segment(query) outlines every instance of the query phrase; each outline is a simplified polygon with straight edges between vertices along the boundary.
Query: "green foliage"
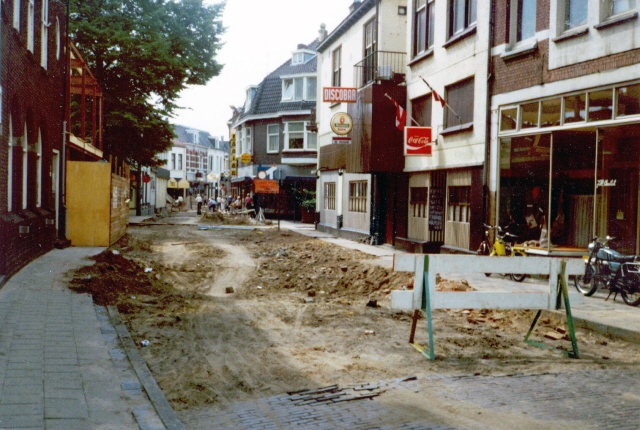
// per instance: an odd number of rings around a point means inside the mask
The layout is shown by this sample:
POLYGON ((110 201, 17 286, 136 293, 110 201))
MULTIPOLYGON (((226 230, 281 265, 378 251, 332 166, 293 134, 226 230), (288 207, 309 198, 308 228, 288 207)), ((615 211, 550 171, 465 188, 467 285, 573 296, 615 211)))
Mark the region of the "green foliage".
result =
POLYGON ((189 85, 202 85, 219 74, 223 66, 216 62, 216 55, 221 46, 220 36, 225 32, 220 19, 225 4, 204 5, 202 0, 71 0, 70 33, 73 41, 103 88, 104 100, 105 148, 107 153, 132 162, 139 162, 143 165, 157 164, 156 154, 170 147, 173 135, 169 119, 178 107, 176 103, 179 93, 189 85))
POLYGON ((298 190, 296 197, 300 206, 310 210, 315 210, 316 206, 316 192, 311 190, 305 189, 301 189, 303 190, 298 190))

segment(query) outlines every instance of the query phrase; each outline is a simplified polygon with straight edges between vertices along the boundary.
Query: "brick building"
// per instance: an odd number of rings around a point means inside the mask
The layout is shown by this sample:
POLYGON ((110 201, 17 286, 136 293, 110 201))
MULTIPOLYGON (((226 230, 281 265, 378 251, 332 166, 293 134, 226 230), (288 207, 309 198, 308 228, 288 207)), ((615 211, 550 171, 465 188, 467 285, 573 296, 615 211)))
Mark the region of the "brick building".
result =
POLYGON ((63 133, 65 96, 66 44, 66 6, 61 2, 50 2, 46 0, 14 0, 1 2, 1 56, 0 79, 1 93, 0 120, 1 125, 0 144, 0 284, 30 261, 52 249, 57 238, 64 236, 64 221, 61 216, 63 178, 63 133))
POLYGON ((493 29, 491 53, 491 130, 489 167, 490 222, 519 225, 524 238, 539 240, 543 253, 550 255, 565 255, 583 251, 593 235, 620 237, 619 251, 638 254, 639 248, 640 116, 640 25, 635 2, 584 0, 495 0, 493 4, 493 29))

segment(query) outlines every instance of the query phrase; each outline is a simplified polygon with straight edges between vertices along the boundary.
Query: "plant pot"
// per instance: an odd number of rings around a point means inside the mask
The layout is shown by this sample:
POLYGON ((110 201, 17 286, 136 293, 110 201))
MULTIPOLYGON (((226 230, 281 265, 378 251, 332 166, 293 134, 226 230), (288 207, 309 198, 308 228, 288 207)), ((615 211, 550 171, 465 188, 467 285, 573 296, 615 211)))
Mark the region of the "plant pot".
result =
POLYGON ((305 223, 313 223, 314 213, 312 210, 304 207, 301 208, 302 222, 305 223))

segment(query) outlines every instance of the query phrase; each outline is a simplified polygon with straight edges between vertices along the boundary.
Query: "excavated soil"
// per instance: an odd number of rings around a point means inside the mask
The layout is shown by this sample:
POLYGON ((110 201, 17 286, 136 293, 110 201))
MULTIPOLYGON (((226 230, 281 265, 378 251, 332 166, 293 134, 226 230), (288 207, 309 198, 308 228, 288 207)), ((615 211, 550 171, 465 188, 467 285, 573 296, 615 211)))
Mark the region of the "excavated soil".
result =
MULTIPOLYGON (((582 330, 577 330, 581 360, 570 359, 555 351, 533 347, 522 341, 536 313, 529 311, 461 310, 434 310, 437 361, 429 361, 408 344, 413 313, 388 308, 392 289, 411 288, 411 274, 390 272, 379 265, 374 257, 284 230, 230 229, 199 230, 195 225, 153 225, 132 227, 122 240, 95 258, 95 264, 78 270, 71 288, 93 294, 96 304, 117 306, 126 320, 130 332, 139 346, 147 339, 150 346, 139 348, 166 396, 176 410, 249 399, 334 384, 347 384, 417 375, 458 374, 526 373, 585 369, 637 367, 640 355, 640 346, 582 330)), ((551 313, 544 313, 532 337, 568 351, 571 345, 564 331, 563 319, 551 313), (547 333, 558 339, 544 338, 547 333)), ((456 282, 442 279, 437 288, 460 291, 471 289, 465 281, 456 282)), ((427 344, 426 322, 419 320, 415 342, 427 344)))

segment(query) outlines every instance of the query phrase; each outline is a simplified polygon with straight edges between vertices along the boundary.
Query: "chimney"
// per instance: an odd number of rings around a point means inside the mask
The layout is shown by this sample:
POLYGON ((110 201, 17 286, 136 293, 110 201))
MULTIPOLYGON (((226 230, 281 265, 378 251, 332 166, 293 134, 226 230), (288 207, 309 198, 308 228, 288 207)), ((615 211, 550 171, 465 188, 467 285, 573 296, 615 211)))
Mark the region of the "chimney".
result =
POLYGON ((297 49, 304 49, 308 46, 304 44, 298 44, 297 47, 297 49))
POLYGON ((320 26, 318 41, 321 42, 325 40, 328 34, 327 30, 326 29, 326 24, 322 23, 320 26))
POLYGON ((354 0, 352 4, 349 7, 350 13, 352 13, 359 8, 362 3, 361 4, 361 0, 354 0))

